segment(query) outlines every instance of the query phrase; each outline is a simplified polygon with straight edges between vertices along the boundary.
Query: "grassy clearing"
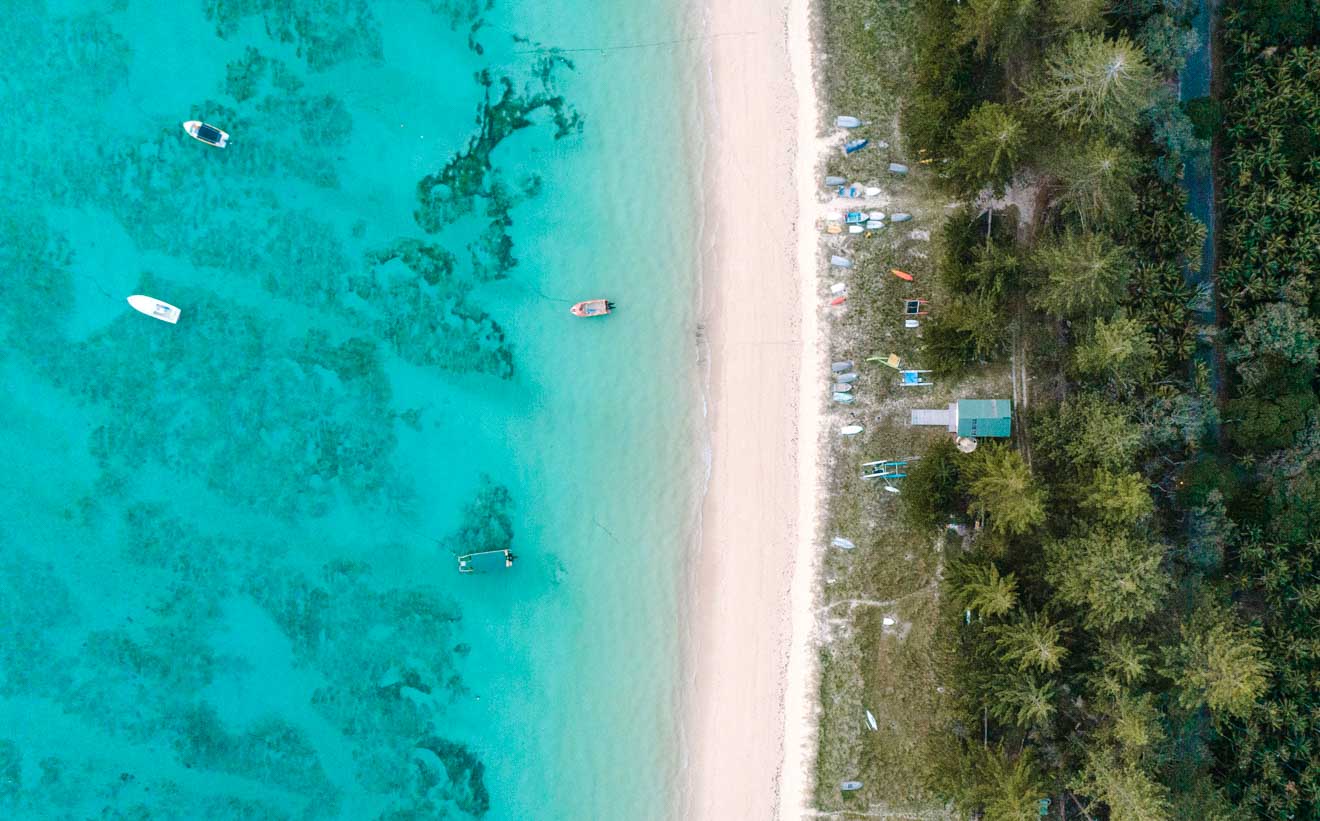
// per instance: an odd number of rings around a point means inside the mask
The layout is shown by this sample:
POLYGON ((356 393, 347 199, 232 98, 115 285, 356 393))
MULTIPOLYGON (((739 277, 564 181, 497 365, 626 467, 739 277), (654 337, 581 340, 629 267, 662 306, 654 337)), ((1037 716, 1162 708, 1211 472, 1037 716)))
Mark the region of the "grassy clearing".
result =
MULTIPOLYGON (((831 436, 824 467, 827 498, 823 542, 838 534, 858 544, 854 552, 825 547, 823 599, 818 621, 821 680, 815 807, 818 811, 886 812, 892 817, 951 818, 953 813, 924 791, 921 760, 924 741, 941 720, 941 697, 937 689, 934 637, 938 618, 938 582, 948 550, 961 549, 956 534, 911 531, 899 517, 899 498, 860 478, 860 462, 918 456, 945 431, 908 425, 912 407, 941 408, 960 397, 983 398, 1011 396, 1009 366, 997 365, 960 382, 902 388, 897 373, 883 364, 864 362, 868 356, 898 353, 904 367, 922 367, 919 330, 903 328, 902 299, 928 298, 932 312, 940 310, 943 295, 935 279, 933 243, 952 203, 933 186, 930 169, 904 153, 897 129, 898 100, 908 71, 908 17, 903 4, 889 0, 821 0, 817 22, 826 54, 821 75, 828 118, 843 112, 874 121, 857 135, 889 142, 890 149, 869 148, 848 159, 837 153, 827 161, 826 173, 885 189, 885 212, 912 212, 914 221, 882 229, 873 236, 823 235, 823 253, 848 255, 855 262, 852 270, 831 269, 820 285, 820 305, 828 304, 830 282, 849 285, 845 308, 823 308, 831 360, 855 360, 860 375, 855 406, 830 405, 826 423, 831 436), (846 423, 866 426, 862 435, 842 438, 836 431, 846 423), (843 795, 837 787, 844 779, 864 782, 862 790, 843 795), (908 176, 890 175, 886 169, 891 160, 911 167, 908 176), (890 267, 913 273, 916 282, 908 283, 890 275, 890 267), (873 712, 879 729, 873 732, 866 725, 865 710, 873 712)), ((831 374, 820 374, 822 395, 830 394, 831 374)))

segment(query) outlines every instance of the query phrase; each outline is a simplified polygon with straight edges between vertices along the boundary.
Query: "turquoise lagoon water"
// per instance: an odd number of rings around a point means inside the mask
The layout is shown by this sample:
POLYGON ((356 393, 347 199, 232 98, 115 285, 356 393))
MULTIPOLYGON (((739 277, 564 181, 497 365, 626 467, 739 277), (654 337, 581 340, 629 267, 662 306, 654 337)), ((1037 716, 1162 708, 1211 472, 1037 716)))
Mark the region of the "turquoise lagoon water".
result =
POLYGON ((502 0, 184 0, 180 2, 9 0, 0 24, 7 71, 0 78, 0 464, 0 816, 19 818, 351 818, 646 819, 670 815, 677 787, 682 571, 699 510, 701 437, 696 300, 699 55, 686 8, 671 3, 502 0), (454 554, 509 544, 521 560, 505 574, 460 578, 454 554), (182 308, 176 327, 131 312, 124 298, 144 292, 182 308), (186 138, 178 122, 204 118, 234 135, 223 152, 186 138), (565 300, 608 295, 621 309, 606 320, 573 320, 565 300))

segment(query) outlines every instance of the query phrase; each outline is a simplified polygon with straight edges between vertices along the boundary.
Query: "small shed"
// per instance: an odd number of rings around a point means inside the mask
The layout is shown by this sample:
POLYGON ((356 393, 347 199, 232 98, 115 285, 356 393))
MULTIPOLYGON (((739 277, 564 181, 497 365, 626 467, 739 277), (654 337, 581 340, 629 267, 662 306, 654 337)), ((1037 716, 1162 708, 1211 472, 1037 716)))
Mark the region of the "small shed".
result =
POLYGON ((982 400, 962 399, 957 402, 957 425, 956 432, 959 436, 976 437, 995 437, 1002 438, 1011 436, 1012 401, 1008 399, 998 399, 982 400))
POLYGON ((1003 438, 1011 436, 1012 401, 1008 399, 963 399, 950 404, 947 409, 912 409, 910 424, 917 426, 941 426, 960 437, 980 437, 1003 438))

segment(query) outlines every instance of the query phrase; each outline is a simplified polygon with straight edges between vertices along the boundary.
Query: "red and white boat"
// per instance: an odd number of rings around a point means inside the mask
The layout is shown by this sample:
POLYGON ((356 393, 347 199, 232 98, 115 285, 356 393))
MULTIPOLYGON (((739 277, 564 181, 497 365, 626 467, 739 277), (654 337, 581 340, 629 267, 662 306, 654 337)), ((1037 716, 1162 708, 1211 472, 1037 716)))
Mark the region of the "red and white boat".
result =
POLYGON ((200 141, 219 148, 225 148, 229 139, 229 133, 200 121, 187 121, 181 124, 185 131, 192 137, 200 141))
POLYGON ((571 311, 572 314, 579 317, 591 317, 609 314, 615 305, 606 299, 600 298, 579 302, 572 306, 571 311))

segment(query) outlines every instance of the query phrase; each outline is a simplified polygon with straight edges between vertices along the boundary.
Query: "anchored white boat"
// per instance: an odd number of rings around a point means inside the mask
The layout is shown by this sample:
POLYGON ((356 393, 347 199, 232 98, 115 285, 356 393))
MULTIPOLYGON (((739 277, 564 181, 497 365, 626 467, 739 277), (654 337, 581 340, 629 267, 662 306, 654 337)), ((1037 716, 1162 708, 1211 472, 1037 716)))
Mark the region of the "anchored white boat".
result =
POLYGON ((201 121, 187 121, 181 124, 185 131, 193 138, 213 146, 221 148, 226 147, 229 137, 229 133, 201 121))
POLYGON ((127 298, 128 303, 137 311, 170 324, 177 324, 180 314, 180 309, 170 304, 145 295, 132 295, 127 298))

